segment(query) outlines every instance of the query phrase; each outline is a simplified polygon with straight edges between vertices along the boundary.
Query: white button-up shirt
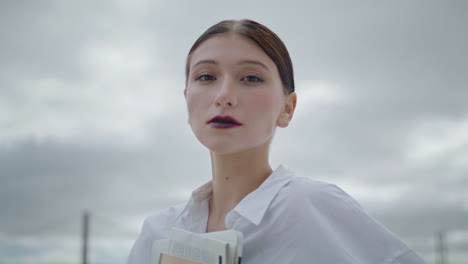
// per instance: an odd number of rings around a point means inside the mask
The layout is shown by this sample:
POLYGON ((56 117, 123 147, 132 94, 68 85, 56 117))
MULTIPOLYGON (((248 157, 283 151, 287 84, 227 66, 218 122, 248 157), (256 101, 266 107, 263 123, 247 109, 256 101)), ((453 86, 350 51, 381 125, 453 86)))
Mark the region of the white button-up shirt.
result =
MULTIPOLYGON (((300 177, 285 166, 280 165, 258 188, 249 194, 232 210, 226 215, 225 224, 227 228, 243 232, 244 242, 242 264, 282 264, 291 263, 300 264, 304 263, 325 264, 421 264, 425 262, 392 233, 365 212, 356 201, 335 185, 313 180, 307 177, 300 177)), ((210 181, 193 192, 188 203, 172 207, 148 217, 145 221, 141 232, 133 247, 128 260, 128 264, 150 264, 152 244, 156 240, 169 238, 173 226, 196 233, 206 233, 209 210, 208 202, 212 195, 212 185, 210 181)))

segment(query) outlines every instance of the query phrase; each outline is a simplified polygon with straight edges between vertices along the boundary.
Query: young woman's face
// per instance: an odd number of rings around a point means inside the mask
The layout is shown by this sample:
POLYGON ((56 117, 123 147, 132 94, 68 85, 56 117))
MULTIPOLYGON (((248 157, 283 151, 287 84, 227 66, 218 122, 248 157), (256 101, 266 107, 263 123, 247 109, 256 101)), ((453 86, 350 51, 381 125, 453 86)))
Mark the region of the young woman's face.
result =
POLYGON ((284 109, 287 96, 283 92, 282 83, 276 65, 254 42, 239 34, 226 34, 211 37, 203 42, 192 54, 189 66, 190 68, 185 96, 187 104, 189 123, 200 142, 213 152, 220 154, 226 154, 239 152, 251 149, 267 143, 272 137, 276 126, 287 127, 282 113, 284 109), (210 122, 215 116, 229 116, 238 121, 241 125, 224 124, 220 122, 210 122))

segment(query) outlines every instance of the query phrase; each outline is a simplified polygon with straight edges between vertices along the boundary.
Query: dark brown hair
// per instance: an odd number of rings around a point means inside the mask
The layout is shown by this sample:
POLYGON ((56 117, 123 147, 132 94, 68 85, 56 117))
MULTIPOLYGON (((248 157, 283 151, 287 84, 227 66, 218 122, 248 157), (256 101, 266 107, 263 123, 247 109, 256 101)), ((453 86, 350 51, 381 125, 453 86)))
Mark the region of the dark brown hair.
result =
POLYGON ((210 37, 226 33, 237 33, 247 37, 256 43, 269 57, 275 64, 278 70, 283 86, 285 94, 288 94, 295 91, 292 62, 286 47, 280 38, 273 32, 265 26, 252 20, 245 19, 241 20, 224 20, 208 28, 195 42, 189 51, 186 63, 186 85, 190 71, 189 67, 191 55, 199 45, 210 37))

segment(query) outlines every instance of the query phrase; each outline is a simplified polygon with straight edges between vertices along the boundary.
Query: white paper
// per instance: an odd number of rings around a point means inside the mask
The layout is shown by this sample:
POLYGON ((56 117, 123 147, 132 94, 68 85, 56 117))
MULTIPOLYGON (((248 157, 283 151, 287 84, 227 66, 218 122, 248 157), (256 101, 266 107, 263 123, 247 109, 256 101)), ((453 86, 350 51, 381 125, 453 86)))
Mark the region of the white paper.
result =
POLYGON ((227 264, 237 264, 239 255, 239 248, 242 248, 242 242, 243 238, 242 233, 239 232, 234 230, 226 230, 224 231, 212 232, 203 234, 203 236, 216 239, 219 240, 226 241, 228 244, 227 259, 227 264))
POLYGON ((152 259, 151 264, 158 264, 161 253, 182 258, 200 262, 207 264, 219 264, 220 256, 222 260, 222 264, 238 264, 239 260, 242 256, 243 236, 240 232, 233 230, 228 230, 208 233, 198 234, 186 231, 181 229, 173 228, 170 239, 158 240, 153 243, 152 252, 152 259))
POLYGON ((220 264, 219 257, 221 257, 223 264, 226 264, 228 242, 206 237, 199 234, 192 233, 181 229, 173 229, 169 246, 169 254, 171 255, 189 259, 202 262, 206 264, 220 264))

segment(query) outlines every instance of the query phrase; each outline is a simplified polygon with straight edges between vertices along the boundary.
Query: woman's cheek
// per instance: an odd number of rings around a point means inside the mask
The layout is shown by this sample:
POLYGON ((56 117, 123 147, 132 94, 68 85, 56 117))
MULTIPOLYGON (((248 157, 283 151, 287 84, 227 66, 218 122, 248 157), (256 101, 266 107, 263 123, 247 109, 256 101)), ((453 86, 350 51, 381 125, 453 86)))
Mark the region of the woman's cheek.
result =
POLYGON ((189 113, 189 114, 198 109, 202 105, 204 100, 205 100, 203 94, 199 92, 189 92, 187 95, 187 105, 189 113))
POLYGON ((269 113, 276 112, 274 111, 278 103, 274 96, 273 97, 271 93, 257 93, 250 97, 251 99, 250 105, 254 106, 256 108, 257 112, 271 112, 269 113))

